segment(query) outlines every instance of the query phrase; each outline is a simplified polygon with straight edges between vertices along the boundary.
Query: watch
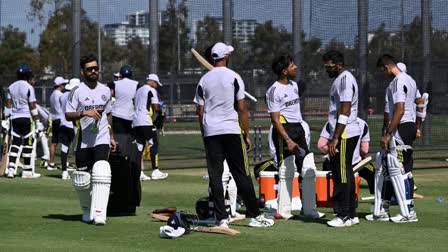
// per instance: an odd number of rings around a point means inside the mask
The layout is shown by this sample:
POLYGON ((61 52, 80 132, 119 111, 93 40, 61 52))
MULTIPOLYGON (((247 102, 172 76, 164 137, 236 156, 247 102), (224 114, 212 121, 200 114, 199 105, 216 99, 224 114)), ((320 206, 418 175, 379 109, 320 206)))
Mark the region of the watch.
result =
POLYGON ((285 142, 290 139, 289 136, 286 136, 284 139, 285 142))

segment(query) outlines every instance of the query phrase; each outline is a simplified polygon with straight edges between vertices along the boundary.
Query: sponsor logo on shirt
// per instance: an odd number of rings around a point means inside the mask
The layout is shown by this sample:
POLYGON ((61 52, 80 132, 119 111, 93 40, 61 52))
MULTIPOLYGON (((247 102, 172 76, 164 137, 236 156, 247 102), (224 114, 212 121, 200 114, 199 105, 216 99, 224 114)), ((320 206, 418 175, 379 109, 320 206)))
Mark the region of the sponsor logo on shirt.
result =
POLYGON ((301 99, 297 98, 296 99, 289 101, 285 103, 285 107, 293 106, 294 105, 300 102, 300 100, 301 99))
POLYGON ((84 110, 83 108, 84 111, 87 110, 99 109, 103 110, 105 107, 104 103, 103 105, 92 105, 84 106, 84 110))

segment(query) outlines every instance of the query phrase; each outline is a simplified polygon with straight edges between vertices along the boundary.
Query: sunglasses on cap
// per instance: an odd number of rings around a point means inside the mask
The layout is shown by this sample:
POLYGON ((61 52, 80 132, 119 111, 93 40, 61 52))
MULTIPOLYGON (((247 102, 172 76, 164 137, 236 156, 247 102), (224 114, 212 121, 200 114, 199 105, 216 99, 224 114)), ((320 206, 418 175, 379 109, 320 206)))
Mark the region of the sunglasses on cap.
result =
POLYGON ((87 72, 91 72, 95 71, 98 72, 99 71, 99 67, 97 66, 93 66, 91 67, 87 67, 86 70, 87 72))
POLYGON ((324 67, 327 68, 331 68, 336 66, 336 64, 324 64, 324 67))

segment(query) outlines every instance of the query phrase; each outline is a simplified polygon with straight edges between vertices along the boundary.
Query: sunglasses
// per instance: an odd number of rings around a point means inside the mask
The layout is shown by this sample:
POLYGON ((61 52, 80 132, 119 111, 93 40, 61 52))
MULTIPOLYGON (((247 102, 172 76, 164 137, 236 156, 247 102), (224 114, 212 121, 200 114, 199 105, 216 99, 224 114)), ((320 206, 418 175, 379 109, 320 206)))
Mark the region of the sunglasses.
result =
POLYGON ((324 67, 327 68, 331 68, 336 66, 336 64, 324 64, 324 67))
POLYGON ((99 67, 97 66, 93 66, 91 67, 87 67, 86 70, 87 72, 91 72, 95 71, 98 72, 99 71, 99 67))

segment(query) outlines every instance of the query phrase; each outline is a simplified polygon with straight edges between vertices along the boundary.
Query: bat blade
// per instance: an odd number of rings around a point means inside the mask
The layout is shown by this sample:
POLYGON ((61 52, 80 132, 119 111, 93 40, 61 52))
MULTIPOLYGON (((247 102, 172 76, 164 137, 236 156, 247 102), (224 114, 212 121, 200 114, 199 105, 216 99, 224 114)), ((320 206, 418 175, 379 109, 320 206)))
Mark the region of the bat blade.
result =
POLYGON ((161 221, 168 221, 168 220, 170 216, 167 216, 154 213, 151 213, 150 216, 161 221))
POLYGON ((168 207, 166 208, 160 209, 156 209, 151 213, 157 213, 155 214, 162 213, 173 213, 177 211, 177 208, 175 207, 168 207))
POLYGON ((373 157, 369 156, 367 157, 361 161, 354 167, 353 168, 353 172, 355 173, 362 169, 366 164, 372 160, 372 158, 373 157))
POLYGON ((230 228, 215 226, 217 227, 197 227, 193 229, 193 230, 197 232, 214 233, 220 234, 235 235, 240 234, 240 232, 236 230, 230 228))
POLYGON ((9 146, 9 142, 10 136, 9 134, 4 137, 4 148, 2 154, 2 161, 0 169, 0 176, 3 176, 5 173, 7 166, 7 158, 9 146))

